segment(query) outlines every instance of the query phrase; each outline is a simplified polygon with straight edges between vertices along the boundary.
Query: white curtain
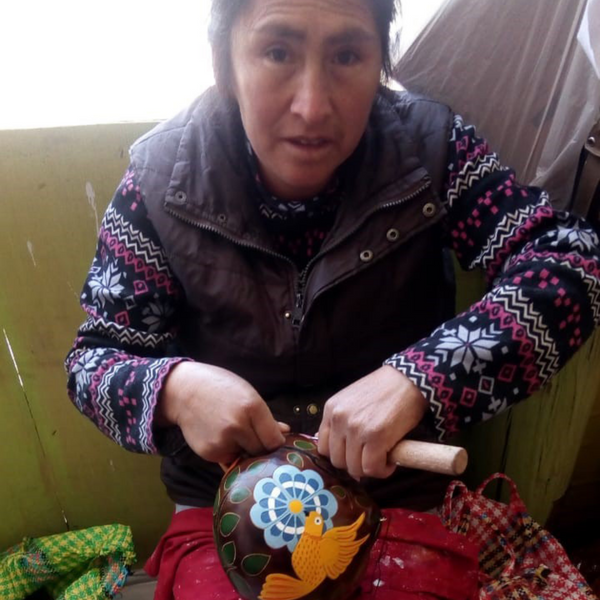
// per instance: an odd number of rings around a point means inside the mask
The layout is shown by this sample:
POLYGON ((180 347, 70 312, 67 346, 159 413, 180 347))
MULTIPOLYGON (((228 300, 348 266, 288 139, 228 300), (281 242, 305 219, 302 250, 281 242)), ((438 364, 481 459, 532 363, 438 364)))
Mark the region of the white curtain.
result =
POLYGON ((545 187, 556 206, 565 207, 570 198, 580 153, 591 129, 600 116, 600 0, 445 0, 441 7, 402 57, 394 73, 402 86, 447 103, 468 122, 473 123, 499 154, 503 163, 516 169, 519 181, 545 187))

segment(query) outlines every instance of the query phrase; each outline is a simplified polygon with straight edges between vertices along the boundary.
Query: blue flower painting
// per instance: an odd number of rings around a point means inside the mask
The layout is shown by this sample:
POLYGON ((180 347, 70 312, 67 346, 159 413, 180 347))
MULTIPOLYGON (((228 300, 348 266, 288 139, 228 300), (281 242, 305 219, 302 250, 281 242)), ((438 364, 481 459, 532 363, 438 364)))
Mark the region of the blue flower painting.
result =
POLYGON ((304 529, 306 515, 313 510, 323 517, 325 531, 333 527, 332 519, 338 509, 337 501, 332 493, 325 489, 322 477, 313 470, 302 470, 290 465, 277 467, 272 477, 260 480, 255 487, 254 492, 255 503, 250 512, 251 521, 257 527, 264 530, 265 541, 272 548, 277 549, 286 546, 292 553, 304 529))

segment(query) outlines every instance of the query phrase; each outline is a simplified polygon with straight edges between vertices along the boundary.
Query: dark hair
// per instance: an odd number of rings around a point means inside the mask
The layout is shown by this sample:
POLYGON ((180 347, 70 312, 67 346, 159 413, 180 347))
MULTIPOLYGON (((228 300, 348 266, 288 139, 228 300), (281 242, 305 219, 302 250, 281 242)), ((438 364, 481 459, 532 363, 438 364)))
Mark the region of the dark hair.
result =
MULTIPOLYGON (((224 91, 228 91, 231 80, 231 51, 230 42, 232 29, 236 19, 249 0, 212 0, 211 15, 209 30, 209 39, 213 53, 213 66, 217 85, 224 91)), ((382 66, 383 74, 387 79, 392 73, 392 49, 390 43, 390 30, 397 12, 396 6, 399 0, 366 0, 372 5, 374 17, 381 41, 383 65, 382 66)))

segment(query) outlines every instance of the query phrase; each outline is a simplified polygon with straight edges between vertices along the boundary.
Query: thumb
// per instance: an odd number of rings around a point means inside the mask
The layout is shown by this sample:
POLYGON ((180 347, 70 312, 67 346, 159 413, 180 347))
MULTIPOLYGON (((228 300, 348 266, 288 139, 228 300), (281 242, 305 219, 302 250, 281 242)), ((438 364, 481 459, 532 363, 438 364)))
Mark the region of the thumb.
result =
POLYGON ((252 412, 250 416, 252 427, 259 440, 266 449, 272 451, 280 447, 285 441, 285 439, 279 423, 274 418, 266 403, 263 401, 258 405, 256 410, 252 412))
POLYGON ((279 422, 278 423, 278 424, 280 431, 284 434, 290 433, 291 429, 291 428, 287 423, 279 422))

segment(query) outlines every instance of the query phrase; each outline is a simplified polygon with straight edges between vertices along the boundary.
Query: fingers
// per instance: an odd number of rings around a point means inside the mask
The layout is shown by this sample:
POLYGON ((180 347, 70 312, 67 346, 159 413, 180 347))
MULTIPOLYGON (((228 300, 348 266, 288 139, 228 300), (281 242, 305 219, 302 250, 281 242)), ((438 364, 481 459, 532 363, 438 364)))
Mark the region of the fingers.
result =
POLYGON ((337 468, 347 470, 346 455, 346 440, 345 436, 337 435, 332 435, 330 438, 329 451, 330 449, 330 462, 337 468))
POLYGON ((332 432, 331 421, 331 406, 326 405, 322 422, 317 435, 318 440, 317 445, 319 453, 328 457, 333 465, 337 468, 346 470, 356 479, 360 478, 362 471, 361 446, 356 444, 347 444, 346 436, 339 433, 343 428, 335 428, 332 432))
POLYGON ((244 451, 252 455, 259 455, 267 453, 268 449, 258 436, 253 428, 249 427, 241 428, 236 432, 236 441, 242 451, 244 451))
POLYGON ((274 450, 280 447, 285 441, 280 425, 274 418, 266 403, 262 399, 253 407, 254 409, 250 414, 251 427, 255 437, 260 447, 257 451, 250 452, 256 454, 274 450))
POLYGON ((288 423, 279 422, 277 423, 278 425, 280 430, 284 435, 288 433, 290 433, 291 429, 290 425, 286 424, 288 423))
POLYGON ((395 465, 388 462, 388 452, 381 439, 372 440, 365 443, 357 436, 349 435, 350 429, 344 421, 339 427, 333 427, 332 411, 331 406, 326 405, 322 422, 317 435, 318 439, 318 450, 320 454, 329 458, 332 464, 336 467, 347 471, 353 478, 358 480, 363 477, 387 478, 395 471, 395 465))
POLYGON ((194 452, 209 462, 219 463, 223 467, 227 467, 237 459, 238 459, 242 450, 236 442, 230 439, 228 443, 219 445, 215 444, 197 445, 192 439, 188 443, 194 452))
POLYGON ((317 436, 317 447, 320 454, 329 458, 331 463, 337 468, 347 470, 346 451, 346 440, 345 435, 341 435, 342 427, 334 427, 332 421, 332 404, 328 402, 325 406, 323 417, 317 436))
POLYGON ((328 457, 330 456, 329 447, 329 442, 330 430, 329 421, 324 415, 324 417, 317 434, 318 442, 318 452, 322 455, 328 457))
POLYGON ((348 472, 354 479, 358 480, 364 475, 363 460, 363 446, 359 443, 349 443, 346 440, 346 468, 348 472))
POLYGON ((358 480, 363 477, 386 478, 392 475, 396 469, 396 465, 388 461, 388 453, 385 447, 374 443, 364 445, 357 441, 353 441, 344 436, 330 436, 329 432, 325 434, 329 441, 326 446, 319 433, 319 453, 329 457, 332 464, 337 468, 346 470, 354 479, 358 480))
POLYGON ((385 447, 373 444, 367 444, 362 447, 361 456, 361 465, 360 469, 363 476, 378 478, 386 478, 392 475, 396 468, 395 464, 388 462, 388 452, 385 447))

